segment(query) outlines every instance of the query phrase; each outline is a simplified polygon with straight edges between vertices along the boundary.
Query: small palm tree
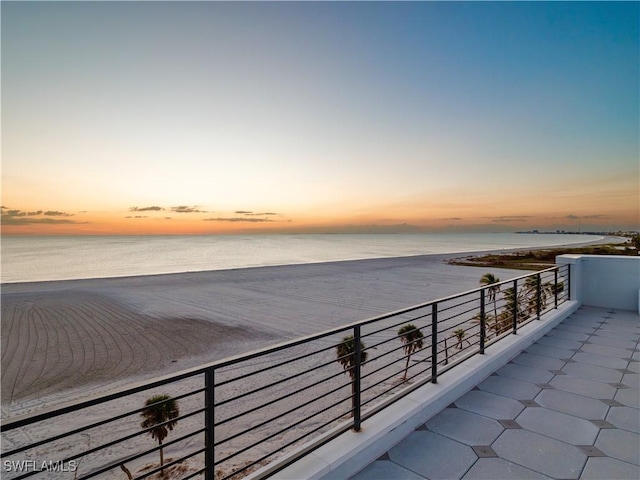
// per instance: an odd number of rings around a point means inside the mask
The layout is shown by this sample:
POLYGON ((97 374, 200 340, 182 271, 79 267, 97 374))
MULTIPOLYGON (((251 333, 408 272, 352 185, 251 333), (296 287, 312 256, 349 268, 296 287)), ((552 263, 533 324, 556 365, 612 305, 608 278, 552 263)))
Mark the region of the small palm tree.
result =
POLYGON ((496 300, 497 295, 500 290, 500 284, 499 286, 500 279, 491 273, 485 273, 480 279, 480 284, 489 286, 486 290, 489 300, 493 302, 494 310, 494 318, 498 318, 496 300))
MULTIPOLYGON (((337 360, 343 367, 345 373, 348 373, 351 379, 352 399, 352 416, 356 409, 355 400, 355 392, 356 388, 355 381, 356 351, 356 343, 353 335, 349 335, 344 337, 336 347, 336 352, 337 360)), ((366 362, 368 355, 365 349, 364 343, 360 340, 360 356, 359 360, 361 365, 366 362)))
POLYGON ((403 378, 403 380, 406 380, 411 354, 423 348, 423 340, 424 336, 420 329, 418 329, 414 324, 406 324, 398 330, 398 335, 403 344, 403 349, 407 358, 403 378))
MULTIPOLYGON (((488 313, 485 313, 485 334, 488 336, 487 330, 490 329, 494 331, 497 335, 499 332, 499 319, 495 317, 488 313)), ((480 324, 482 321, 482 314, 478 313, 471 319, 476 323, 480 324)))
POLYGON ((162 442, 177 423, 176 419, 179 415, 179 409, 177 401, 166 395, 156 395, 146 400, 145 408, 141 413, 141 417, 145 420, 140 424, 142 429, 152 428, 148 432, 154 440, 156 438, 160 446, 160 466, 162 467, 164 462, 162 442))
MULTIPOLYGON (((508 322, 513 319, 513 311, 516 310, 516 315, 518 323, 529 317, 529 311, 522 306, 526 299, 526 291, 520 290, 516 292, 513 287, 505 289, 504 293, 505 305, 505 309, 502 315, 505 321, 508 322)), ((508 324, 503 331, 509 330, 508 324)))
POLYGON ((564 291, 564 281, 560 281, 556 284, 554 284, 549 282, 549 291, 552 296, 558 295, 562 292, 564 291))
MULTIPOLYGON (((466 331, 462 328, 457 328, 453 333, 457 340, 456 347, 457 349, 461 350, 463 346, 463 340, 466 335, 466 331)), ((466 341, 470 346, 470 343, 467 339, 466 341)))
POLYGON ((527 278, 525 282, 525 295, 527 302, 527 312, 530 314, 536 313, 538 306, 538 290, 540 290, 540 310, 543 310, 546 303, 546 294, 544 290, 539 276, 533 276, 527 278))

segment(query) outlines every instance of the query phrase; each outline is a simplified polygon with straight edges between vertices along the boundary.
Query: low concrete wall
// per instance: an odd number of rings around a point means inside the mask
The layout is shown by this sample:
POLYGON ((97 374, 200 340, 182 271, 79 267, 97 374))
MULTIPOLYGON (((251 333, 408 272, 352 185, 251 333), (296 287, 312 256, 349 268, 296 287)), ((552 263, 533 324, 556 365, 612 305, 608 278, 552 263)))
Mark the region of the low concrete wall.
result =
POLYGON ((636 311, 640 312, 640 257, 605 255, 561 255, 556 258, 556 264, 569 264, 571 271, 571 288, 570 295, 572 300, 576 300, 582 304, 590 306, 636 311))

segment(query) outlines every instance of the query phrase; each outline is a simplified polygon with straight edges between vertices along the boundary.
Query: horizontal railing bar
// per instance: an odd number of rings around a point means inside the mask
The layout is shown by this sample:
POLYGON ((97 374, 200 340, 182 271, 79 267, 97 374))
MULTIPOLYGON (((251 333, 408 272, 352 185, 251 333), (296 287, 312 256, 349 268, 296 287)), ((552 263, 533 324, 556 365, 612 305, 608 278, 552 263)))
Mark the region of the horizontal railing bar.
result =
MULTIPOLYGON (((214 427, 217 427, 234 420, 244 415, 257 411, 280 401, 284 399, 289 398, 308 389, 316 386, 326 382, 343 374, 345 372, 339 372, 327 378, 318 381, 308 386, 299 389, 295 391, 268 402, 265 404, 261 404, 258 406, 251 409, 247 410, 214 424, 214 427)), ((331 391, 330 393, 342 389, 346 385, 341 385, 341 386, 331 391)), ((313 401, 323 397, 318 397, 313 401)))
POLYGON ((371 336, 384 331, 394 329, 398 326, 417 321, 431 316, 431 310, 429 312, 423 315, 416 316, 409 319, 406 319, 402 321, 389 326, 384 327, 378 330, 372 331, 373 332, 368 332, 362 336, 364 337, 371 336))
MULTIPOLYGON (((395 403, 400 399, 403 398, 419 388, 431 382, 432 378, 430 375, 421 379, 420 379, 414 383, 406 386, 396 394, 373 406, 362 414, 362 420, 365 421, 386 408, 395 403)), ((424 372, 420 372, 419 374, 415 375, 410 378, 415 378, 424 372)), ((429 371, 431 367, 429 367, 423 371, 429 371)))
POLYGON ((473 318, 469 318, 465 316, 473 311, 480 310, 477 308, 473 308, 475 309, 464 311, 450 317, 444 318, 442 320, 442 324, 447 327, 448 330, 452 326, 448 325, 444 325, 445 323, 457 318, 461 317, 465 317, 463 321, 460 323, 455 325, 459 325, 463 323, 466 323, 473 320, 473 318))
MULTIPOLYGON (((406 357, 404 357, 399 360, 394 360, 379 367, 374 370, 370 370, 365 374, 363 374, 361 378, 364 380, 364 379, 369 377, 380 371, 388 368, 393 365, 398 364, 402 362, 406 362, 406 357)), ((402 367, 401 371, 405 368, 403 367, 402 367)), ((364 388, 363 391, 365 390, 364 388)))
MULTIPOLYGON (((298 442, 304 438, 320 430, 335 421, 335 418, 320 425, 312 430, 282 446, 282 450, 298 442)), ((345 426, 333 432, 333 434, 325 438, 315 446, 316 448, 327 443, 338 436, 350 429, 352 424, 349 422, 344 422, 345 426)), ((268 454, 256 460, 252 464, 247 465, 220 480, 225 480, 230 478, 263 461, 278 452, 276 451, 268 454)), ((292 463, 297 459, 305 455, 309 451, 305 451, 304 455, 299 456, 280 466, 280 468, 276 469, 274 473, 281 470, 292 463)))
MULTIPOLYGON (((406 345, 402 345, 394 348, 376 357, 378 359, 404 349, 406 345)), ((413 351, 410 355, 415 355, 430 349, 431 345, 426 345, 424 341, 423 347, 418 350, 413 351)), ((401 357, 397 362, 406 361, 406 354, 401 357)), ((430 340, 430 338, 424 338, 421 340, 430 340)))
MULTIPOLYGON (((383 382, 395 377, 399 375, 402 371, 401 369, 400 371, 396 371, 380 380, 378 383, 370 385, 362 389, 362 393, 366 392, 374 388, 383 382)), ((364 405, 368 402, 363 402, 362 405, 364 405)), ((397 387, 398 386, 393 386, 392 389, 397 387)))
MULTIPOLYGON (((328 396, 344 388, 347 385, 341 385, 341 386, 323 394, 278 415, 262 422, 256 425, 252 425, 252 427, 239 432, 218 442, 216 445, 222 445, 222 444, 239 437, 247 433, 257 429, 274 421, 298 410, 304 407, 312 404, 323 398, 328 396)), ((345 399, 341 400, 341 402, 346 400, 351 397, 346 397, 345 399)))
MULTIPOLYGON (((148 455, 156 451, 184 440, 200 433, 204 432, 204 428, 186 434, 179 438, 172 440, 160 445, 126 458, 120 463, 108 465, 100 469, 81 477, 81 480, 91 478, 117 467, 122 464, 148 455)), ((182 461, 184 457, 178 460, 182 461)), ((69 460, 64 460, 63 462, 67 462, 69 460)), ((137 477, 141 479, 145 477, 137 477)))
POLYGON ((480 307, 479 302, 476 303, 479 303, 471 308, 465 308, 465 304, 455 305, 457 306, 453 307, 459 310, 456 312, 452 312, 452 315, 448 316, 440 315, 445 310, 437 312, 439 313, 438 323, 444 323, 449 320, 454 318, 459 317, 474 311, 479 311, 480 307))
MULTIPOLYGON (((308 373, 335 363, 335 361, 331 361, 311 368, 305 371, 299 372, 298 373, 271 383, 243 393, 230 398, 224 400, 214 404, 214 407, 218 407, 231 402, 251 395, 270 388, 293 379, 304 375, 308 373)), ((339 358, 345 358, 345 356, 339 358)))
MULTIPOLYGON (((132 411, 129 411, 119 415, 85 426, 48 438, 26 445, 22 446, 10 451, 2 453, 2 456, 7 456, 14 455, 23 451, 27 450, 67 437, 83 432, 87 430, 113 422, 141 412, 149 406, 145 406, 132 411)), ((181 395, 172 399, 176 400, 200 393, 205 389, 198 389, 198 390, 181 395)))
POLYGON ((439 303, 438 316, 438 322, 440 322, 441 321, 440 314, 448 311, 454 309, 461 307, 470 303, 476 303, 478 306, 475 308, 479 308, 479 299, 477 298, 472 297, 467 301, 459 303, 454 304, 449 306, 443 306, 439 303))
MULTIPOLYGON (((215 465, 220 464, 234 457, 251 449, 260 444, 277 436, 286 431, 291 429, 328 410, 335 407, 346 400, 347 400, 351 397, 347 397, 346 399, 342 399, 311 415, 290 425, 285 428, 271 434, 262 439, 247 446, 224 458, 215 462, 215 465)), ((348 413, 354 409, 352 408, 345 413, 340 414, 338 417, 334 417, 332 421, 334 421, 348 413)), ((215 443, 214 446, 218 446, 221 443, 215 443)))
MULTIPOLYGON (((63 463, 68 463, 69 461, 84 457, 119 443, 121 443, 141 435, 145 434, 158 427, 187 418, 202 413, 205 409, 200 409, 178 417, 162 422, 143 430, 138 431, 132 434, 127 435, 118 439, 98 446, 63 459, 63 463)), ((144 453, 152 452, 156 449, 151 449, 144 453)))
POLYGON ((303 354, 298 356, 267 367, 262 368, 244 375, 227 380, 216 383, 215 387, 221 387, 231 383, 233 383, 245 378, 246 378, 262 373, 266 372, 273 369, 293 363, 299 360, 306 360, 311 356, 331 350, 336 347, 332 345, 313 352, 303 354))

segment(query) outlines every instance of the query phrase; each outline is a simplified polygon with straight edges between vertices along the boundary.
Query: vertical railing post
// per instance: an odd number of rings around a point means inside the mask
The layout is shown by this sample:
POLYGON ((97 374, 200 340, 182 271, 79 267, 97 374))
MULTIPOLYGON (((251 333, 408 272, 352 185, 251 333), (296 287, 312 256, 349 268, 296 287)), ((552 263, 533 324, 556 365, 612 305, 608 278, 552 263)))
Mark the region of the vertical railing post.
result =
POLYGON ((541 284, 541 276, 538 272, 536 279, 537 277, 536 286, 536 310, 537 320, 540 320, 541 312, 541 291, 542 293, 541 284))
POLYGON ((517 334, 517 323, 518 305, 517 278, 513 283, 513 335, 517 334))
MULTIPOLYGON (((570 264, 566 264, 567 270, 567 300, 571 300, 571 266, 570 264)), ((558 287, 556 285, 556 291, 558 287)))
POLYGON ((438 343, 437 308, 437 302, 432 305, 432 325, 431 340, 432 344, 431 361, 432 362, 431 369, 431 383, 437 383, 437 368, 438 358, 437 351, 438 347, 438 343))
POLYGON ((205 431, 205 480, 215 480, 215 432, 214 428, 215 420, 214 412, 215 396, 215 386, 214 369, 210 368, 205 371, 205 409, 204 413, 205 431))
POLYGON ((444 342, 444 346, 445 356, 444 365, 448 365, 448 359, 449 355, 448 350, 448 345, 447 338, 445 335, 444 342))
POLYGON ((354 425, 353 429, 357 432, 361 430, 361 357, 362 353, 361 348, 361 329, 359 325, 354 327, 354 338, 355 346, 354 344, 355 363, 354 367, 353 390, 354 425))
POLYGON ((484 354, 485 346, 486 327, 485 310, 485 289, 481 289, 480 292, 480 354, 484 354))
POLYGON ((558 289, 559 291, 558 284, 558 270, 557 266, 554 272, 554 281, 555 285, 554 298, 554 308, 557 309, 558 307, 558 289))

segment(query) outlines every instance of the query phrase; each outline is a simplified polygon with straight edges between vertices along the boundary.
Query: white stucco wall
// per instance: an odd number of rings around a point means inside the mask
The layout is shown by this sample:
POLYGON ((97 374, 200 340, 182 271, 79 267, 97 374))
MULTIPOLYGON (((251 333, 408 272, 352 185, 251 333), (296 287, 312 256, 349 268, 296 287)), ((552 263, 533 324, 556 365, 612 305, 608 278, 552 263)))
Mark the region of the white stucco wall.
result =
POLYGON ((570 294, 571 298, 585 305, 636 311, 640 312, 640 257, 601 255, 562 255, 555 258, 558 265, 570 264, 571 276, 570 294))

